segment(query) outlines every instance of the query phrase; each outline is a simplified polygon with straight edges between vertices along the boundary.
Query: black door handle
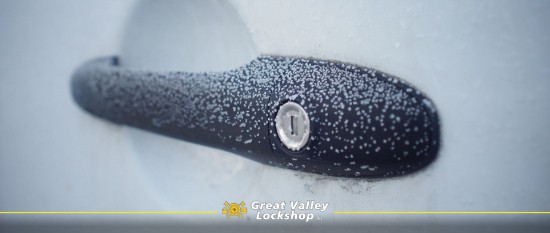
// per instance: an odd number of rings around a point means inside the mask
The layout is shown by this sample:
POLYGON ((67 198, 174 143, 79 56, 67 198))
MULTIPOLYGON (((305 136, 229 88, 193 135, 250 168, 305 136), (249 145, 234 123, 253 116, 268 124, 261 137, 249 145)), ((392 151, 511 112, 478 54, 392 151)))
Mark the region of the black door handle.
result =
POLYGON ((375 70, 339 62, 287 57, 263 56, 238 69, 225 72, 200 73, 178 72, 156 72, 126 69, 118 66, 117 58, 102 58, 86 63, 75 72, 72 79, 72 92, 77 103, 88 112, 116 123, 129 125, 177 138, 229 151, 266 164, 302 171, 334 176, 355 177, 386 177, 407 174, 427 166, 436 156, 439 146, 439 121, 435 107, 429 99, 419 91, 397 78, 375 70))

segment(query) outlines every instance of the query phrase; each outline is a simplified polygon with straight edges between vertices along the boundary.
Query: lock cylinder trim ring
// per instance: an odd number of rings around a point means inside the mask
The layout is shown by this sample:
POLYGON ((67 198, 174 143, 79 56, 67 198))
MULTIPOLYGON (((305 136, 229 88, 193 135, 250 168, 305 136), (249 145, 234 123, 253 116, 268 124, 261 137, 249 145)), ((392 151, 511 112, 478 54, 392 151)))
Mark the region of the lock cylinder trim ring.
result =
POLYGON ((289 149, 293 151, 298 151, 302 149, 307 143, 309 139, 310 131, 310 121, 307 112, 298 104, 294 102, 289 101, 280 106, 279 110, 275 119, 277 131, 278 136, 281 142, 289 149))

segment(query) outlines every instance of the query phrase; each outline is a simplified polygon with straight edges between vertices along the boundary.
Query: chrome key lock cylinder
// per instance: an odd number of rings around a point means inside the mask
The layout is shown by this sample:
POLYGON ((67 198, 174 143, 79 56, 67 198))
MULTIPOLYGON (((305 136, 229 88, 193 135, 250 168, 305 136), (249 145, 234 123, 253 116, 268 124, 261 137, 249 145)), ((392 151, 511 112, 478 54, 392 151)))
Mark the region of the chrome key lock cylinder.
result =
POLYGON ((298 104, 294 102, 285 102, 279 109, 276 118, 275 117, 276 131, 278 136, 283 145, 290 150, 295 151, 299 151, 305 146, 309 139, 310 131, 310 123, 309 118, 305 110, 298 104))

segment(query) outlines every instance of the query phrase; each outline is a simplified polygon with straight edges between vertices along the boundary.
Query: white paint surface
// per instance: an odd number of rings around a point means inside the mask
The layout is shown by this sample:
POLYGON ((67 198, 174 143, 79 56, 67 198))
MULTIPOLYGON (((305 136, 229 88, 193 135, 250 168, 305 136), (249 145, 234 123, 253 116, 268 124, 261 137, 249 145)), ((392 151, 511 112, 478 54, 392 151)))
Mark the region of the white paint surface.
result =
MULTIPOLYGON (((132 2, 118 1, 93 2, 83 1, 4 1, 0 2, 0 148, 0 210, 220 210, 224 201, 248 201, 315 200, 330 203, 328 211, 349 210, 546 211, 550 210, 550 144, 548 92, 550 85, 550 34, 544 25, 550 21, 548 1, 259 1, 237 0, 232 3, 242 21, 237 20, 226 6, 218 9, 226 15, 235 31, 211 27, 234 38, 252 37, 246 42, 226 44, 224 40, 202 41, 195 49, 187 43, 175 43, 188 26, 191 32, 198 32, 201 24, 177 21, 193 18, 148 11, 141 13, 156 15, 152 19, 173 25, 176 31, 146 23, 131 33, 153 33, 171 38, 162 43, 154 43, 154 35, 135 43, 126 34, 133 23, 125 24, 126 14, 134 7, 132 2), (255 54, 273 54, 311 57, 349 62, 378 69, 399 76, 421 89, 436 103, 442 122, 443 144, 437 160, 426 169, 414 175, 372 182, 360 180, 328 178, 265 166, 228 153, 105 122, 82 111, 71 101, 69 79, 72 71, 85 60, 102 55, 116 54, 124 50, 122 59, 133 59, 129 66, 158 69, 179 68, 184 70, 225 69, 255 54), (210 64, 206 56, 187 64, 185 59, 198 57, 210 43, 213 49, 208 56, 220 56, 210 64), (243 21, 250 34, 241 32, 243 21), (240 54, 232 48, 246 48, 240 54), (133 43, 151 47, 131 47, 133 43)), ((542 221, 543 217, 515 216, 489 217, 417 216, 372 216, 368 218, 326 215, 326 222, 392 222, 420 220, 424 222, 493 220, 503 222, 542 221)), ((172 217, 180 220, 187 219, 226 221, 218 216, 172 217)), ((217 21, 202 21, 206 28, 217 21)))

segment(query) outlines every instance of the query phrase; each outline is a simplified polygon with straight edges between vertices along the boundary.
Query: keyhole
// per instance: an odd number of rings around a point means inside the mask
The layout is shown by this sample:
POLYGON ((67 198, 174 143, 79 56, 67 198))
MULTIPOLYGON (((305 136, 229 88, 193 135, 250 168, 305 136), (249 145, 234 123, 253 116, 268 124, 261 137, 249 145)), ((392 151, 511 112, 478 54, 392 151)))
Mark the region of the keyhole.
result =
POLYGON ((280 107, 275 119, 277 134, 282 142, 287 148, 292 150, 297 151, 301 149, 306 145, 309 138, 310 131, 309 124, 310 124, 308 115, 305 111, 299 104, 292 102, 287 102, 280 107))
POLYGON ((296 135, 295 128, 296 128, 295 125, 295 116, 290 116, 291 124, 291 135, 296 135))

